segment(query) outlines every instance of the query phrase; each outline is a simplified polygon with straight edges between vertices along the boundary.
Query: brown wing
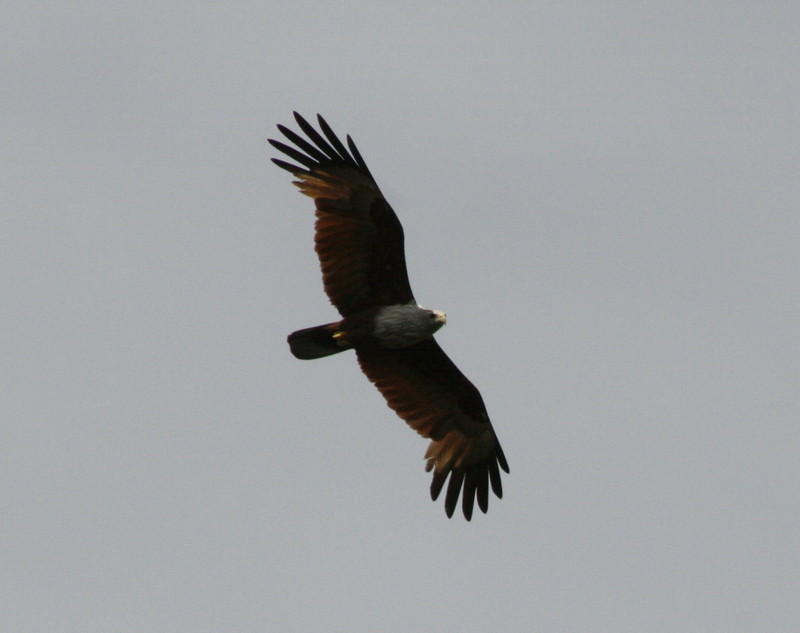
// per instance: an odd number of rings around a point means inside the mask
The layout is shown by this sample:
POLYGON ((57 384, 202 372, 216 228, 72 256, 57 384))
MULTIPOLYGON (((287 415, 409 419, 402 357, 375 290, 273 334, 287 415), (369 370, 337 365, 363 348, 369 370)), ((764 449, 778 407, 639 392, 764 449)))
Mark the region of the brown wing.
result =
POLYGON ((332 303, 344 317, 366 308, 409 302, 413 299, 404 258, 404 237, 402 227, 396 215, 384 198, 351 138, 347 137, 348 150, 319 114, 318 121, 324 137, 295 111, 295 120, 311 142, 280 124, 278 128, 298 149, 270 139, 272 145, 303 167, 272 158, 274 163, 292 173, 298 179, 294 183, 302 193, 313 198, 316 206, 316 248, 320 261, 325 291, 332 303))
POLYGON ((445 509, 448 517, 452 516, 463 486, 462 504, 464 516, 471 520, 475 497, 482 512, 487 512, 489 483, 499 499, 503 496, 499 467, 509 473, 508 464, 494 432, 479 392, 447 356, 434 339, 430 338, 410 347, 401 349, 359 348, 356 351, 361 368, 382 394, 391 408, 422 436, 432 440, 426 453, 427 471, 434 470, 430 496, 436 501, 449 475, 449 482, 445 498, 445 509))

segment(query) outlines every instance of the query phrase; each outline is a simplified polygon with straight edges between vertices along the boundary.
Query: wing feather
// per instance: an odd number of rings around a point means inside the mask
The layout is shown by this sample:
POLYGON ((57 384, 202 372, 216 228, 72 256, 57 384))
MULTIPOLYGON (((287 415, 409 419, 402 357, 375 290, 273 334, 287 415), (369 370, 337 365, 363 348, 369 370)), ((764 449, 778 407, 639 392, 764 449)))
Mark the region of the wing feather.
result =
POLYGON ((347 143, 350 150, 356 162, 365 172, 369 173, 369 170, 366 164, 354 142, 349 134, 347 137, 347 143))
POLYGON ((350 162, 346 154, 342 155, 333 148, 328 143, 311 124, 295 111, 294 117, 300 127, 313 143, 317 145, 328 157, 331 161, 341 161, 346 163, 350 162))
POLYGON ((356 161, 352 159, 347 150, 340 140, 333 131, 324 118, 318 115, 318 123, 324 135, 336 151, 339 156, 355 165, 358 165, 356 161))
POLYGON ((288 128, 279 124, 277 126, 279 130, 284 136, 298 147, 309 156, 317 162, 328 160, 330 157, 326 155, 316 147, 288 128))
POLYGON ((422 436, 432 440, 426 453, 428 471, 433 470, 431 497, 436 500, 447 483, 445 509, 448 516, 453 514, 461 493, 463 515, 469 520, 472 515, 475 498, 482 512, 487 512, 489 481, 496 496, 502 497, 499 468, 509 473, 508 464, 494 432, 479 392, 447 356, 434 339, 430 338, 410 347, 401 349, 360 348, 356 351, 361 368, 382 394, 391 408, 422 436))
POLYGON ((281 142, 272 140, 270 138, 270 143, 277 149, 301 164, 310 169, 314 167, 317 163, 314 159, 307 156, 301 152, 281 142))
POLYGON ((297 163, 293 164, 279 159, 272 159, 275 164, 296 176, 295 184, 301 192, 315 199, 317 219, 315 237, 316 250, 320 261, 325 291, 334 306, 345 316, 370 308, 413 301, 405 262, 403 229, 395 213, 383 196, 351 138, 347 137, 348 150, 322 117, 317 118, 322 134, 296 112, 295 119, 308 140, 281 124, 278 129, 295 147, 270 138, 271 145, 297 163))

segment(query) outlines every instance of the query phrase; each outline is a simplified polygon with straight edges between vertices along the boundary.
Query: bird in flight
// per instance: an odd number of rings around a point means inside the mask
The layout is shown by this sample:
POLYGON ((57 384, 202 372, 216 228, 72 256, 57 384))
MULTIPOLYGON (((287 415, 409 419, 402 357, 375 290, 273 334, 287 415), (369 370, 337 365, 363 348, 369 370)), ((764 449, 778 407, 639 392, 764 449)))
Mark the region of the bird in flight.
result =
POLYGON ((398 218, 382 194, 350 136, 346 147, 323 118, 317 115, 320 132, 295 111, 295 120, 307 139, 282 125, 276 127, 295 147, 270 138, 269 143, 295 163, 273 158, 274 163, 292 174, 300 191, 313 199, 316 207, 315 246, 321 266, 324 290, 343 319, 335 322, 299 330, 287 336, 290 350, 298 359, 317 359, 353 348, 361 369, 386 400, 390 408, 420 435, 431 440, 425 456, 427 472, 434 471, 430 492, 435 501, 448 483, 444 503, 447 516, 452 517, 461 495, 463 515, 470 521, 476 498, 481 511, 488 512, 489 486, 498 498, 502 497, 501 469, 508 473, 509 467, 478 391, 443 351, 432 335, 446 323, 445 313, 420 306, 413 297, 406 268, 403 230, 398 218))

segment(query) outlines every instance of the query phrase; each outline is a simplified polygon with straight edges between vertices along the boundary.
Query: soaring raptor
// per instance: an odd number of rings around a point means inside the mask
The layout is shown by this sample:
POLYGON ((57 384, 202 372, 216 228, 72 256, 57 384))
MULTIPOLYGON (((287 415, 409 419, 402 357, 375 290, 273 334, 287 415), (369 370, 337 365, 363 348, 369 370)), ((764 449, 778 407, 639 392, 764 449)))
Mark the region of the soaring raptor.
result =
POLYGON ((345 146, 322 117, 317 116, 321 133, 296 112, 295 120, 308 139, 279 124, 278 129, 295 147, 270 139, 270 144, 297 164, 273 158, 275 164, 291 173, 300 192, 314 199, 316 208, 315 249, 319 257, 325 292, 342 317, 339 321, 294 332, 287 337, 291 352, 299 359, 315 359, 354 348, 361 369, 382 394, 391 408, 422 436, 432 440, 425 455, 427 472, 432 470, 431 498, 436 500, 447 482, 444 511, 451 518, 461 494, 464 518, 471 520, 475 499, 482 512, 487 512, 490 486, 498 498, 502 498, 501 468, 508 474, 509 467, 488 416, 480 393, 442 350, 432 335, 447 321, 444 313, 419 306, 414 298, 406 270, 403 229, 396 215, 384 197, 350 136, 345 146))

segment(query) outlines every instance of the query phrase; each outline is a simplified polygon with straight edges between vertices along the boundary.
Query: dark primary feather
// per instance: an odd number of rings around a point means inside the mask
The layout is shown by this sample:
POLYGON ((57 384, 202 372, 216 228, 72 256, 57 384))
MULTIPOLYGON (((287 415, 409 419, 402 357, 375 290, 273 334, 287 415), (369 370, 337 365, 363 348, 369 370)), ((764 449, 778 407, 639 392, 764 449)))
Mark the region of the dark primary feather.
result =
MULTIPOLYGON (((308 168, 311 169, 317 165, 317 161, 297 150, 283 143, 276 141, 270 139, 270 143, 277 149, 296 161, 308 168)), ((301 171, 301 170, 290 165, 292 173, 301 171)), ((272 160, 277 164, 276 159, 272 160)))
MULTIPOLYGON (((311 140, 327 154, 330 159, 334 160, 340 160, 355 165, 355 163, 343 148, 341 143, 332 131, 326 135, 329 139, 333 139, 333 145, 339 149, 333 149, 323 137, 302 116, 295 112, 294 115, 297 122, 301 128, 311 140)), ((318 115, 318 122, 322 130, 331 129, 321 116, 322 115, 318 115)))
MULTIPOLYGON (((318 123, 325 136, 332 145, 338 155, 342 157, 351 158, 344 146, 335 134, 332 129, 322 117, 318 115, 318 123)), ((309 125, 307 125, 302 128, 307 133, 311 132, 311 133, 316 134, 315 130, 309 125)), ((300 123, 299 118, 297 123, 300 123)))
POLYGON ((327 156, 310 143, 294 132, 290 129, 280 124, 278 126, 279 131, 316 162, 323 162, 329 160, 332 156, 327 156))

